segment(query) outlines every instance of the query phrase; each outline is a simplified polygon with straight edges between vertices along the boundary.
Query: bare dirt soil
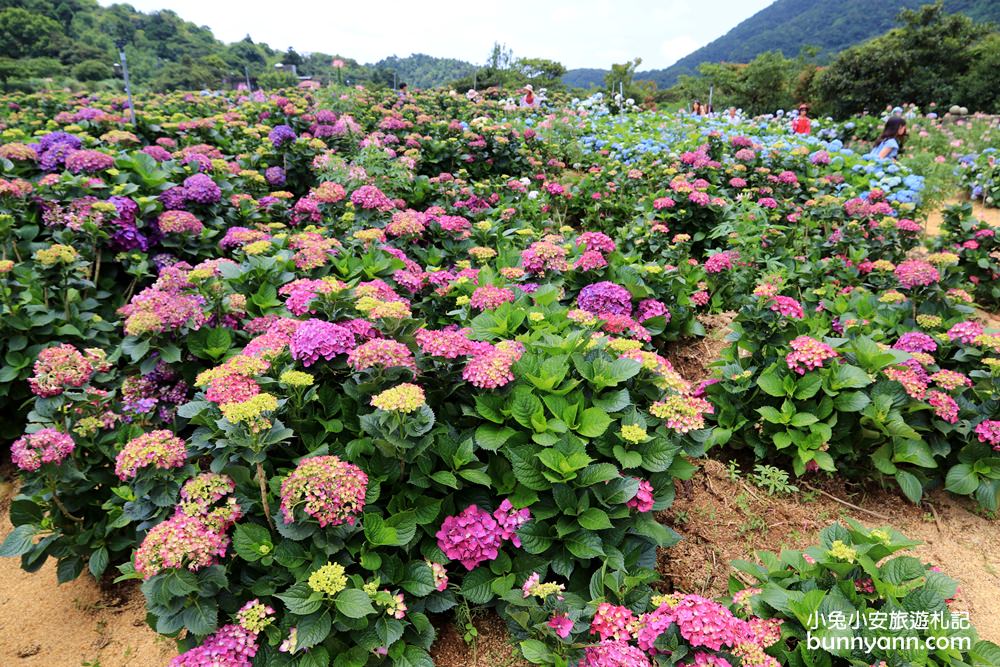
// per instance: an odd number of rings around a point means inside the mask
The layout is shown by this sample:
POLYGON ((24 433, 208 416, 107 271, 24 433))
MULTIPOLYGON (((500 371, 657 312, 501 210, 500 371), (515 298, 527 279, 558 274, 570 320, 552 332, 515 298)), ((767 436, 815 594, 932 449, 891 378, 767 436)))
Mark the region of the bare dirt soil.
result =
MULTIPOLYGON (((926 228, 926 234, 935 236, 939 234, 943 220, 942 210, 947 206, 954 204, 965 203, 969 201, 966 199, 955 198, 947 201, 937 210, 932 212, 928 217, 926 228)), ((1000 208, 988 208, 977 202, 973 202, 973 215, 977 218, 997 227, 1000 227, 1000 208)))
POLYGON ((973 513, 971 505, 944 493, 934 493, 922 507, 914 506, 896 493, 887 490, 851 488, 839 481, 814 479, 809 485, 863 509, 850 508, 806 487, 800 480, 798 493, 774 497, 748 482, 745 474, 733 480, 726 465, 713 459, 696 462, 701 469, 689 483, 678 484, 678 495, 671 508, 657 518, 673 527, 684 538, 678 545, 660 552, 659 565, 665 589, 707 595, 726 595, 731 559, 753 560, 756 550, 779 551, 784 548, 804 548, 817 542, 819 530, 841 518, 850 517, 871 528, 891 526, 907 537, 923 542, 911 554, 934 565, 960 583, 955 609, 968 611, 982 638, 1000 642, 1000 521, 973 513))

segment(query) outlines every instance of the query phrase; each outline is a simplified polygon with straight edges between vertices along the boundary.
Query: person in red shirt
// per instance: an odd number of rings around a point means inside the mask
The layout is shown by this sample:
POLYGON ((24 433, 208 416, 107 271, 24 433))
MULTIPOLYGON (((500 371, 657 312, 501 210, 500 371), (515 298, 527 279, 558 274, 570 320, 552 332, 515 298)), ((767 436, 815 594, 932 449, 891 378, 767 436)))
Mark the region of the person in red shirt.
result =
POLYGON ((801 104, 798 109, 798 116, 792 121, 792 129, 795 134, 810 134, 811 130, 811 123, 808 117, 808 105, 804 104, 801 104))

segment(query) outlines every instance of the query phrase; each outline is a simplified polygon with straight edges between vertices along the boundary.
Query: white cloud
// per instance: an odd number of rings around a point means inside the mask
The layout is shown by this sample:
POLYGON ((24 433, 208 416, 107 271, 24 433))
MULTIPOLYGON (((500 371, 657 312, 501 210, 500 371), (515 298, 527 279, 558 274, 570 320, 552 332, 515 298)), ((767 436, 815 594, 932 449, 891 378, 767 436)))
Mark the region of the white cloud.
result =
MULTIPOLYGON (((643 69, 663 68, 722 34, 767 5, 772 0, 704 0, 698 4, 685 0, 654 2, 647 0, 509 0, 503 3, 477 2, 470 0, 379 1, 360 3, 286 0, 276 3, 270 0, 128 0, 140 11, 171 9, 184 19, 210 27, 218 38, 229 43, 248 35, 277 49, 293 48, 307 52, 338 53, 368 63, 392 55, 404 56, 418 52, 440 57, 452 57, 479 63, 484 62, 494 41, 508 44, 517 56, 542 57, 558 60, 568 67, 602 67, 641 56, 643 69)), ((117 0, 98 0, 105 7, 117 0)))

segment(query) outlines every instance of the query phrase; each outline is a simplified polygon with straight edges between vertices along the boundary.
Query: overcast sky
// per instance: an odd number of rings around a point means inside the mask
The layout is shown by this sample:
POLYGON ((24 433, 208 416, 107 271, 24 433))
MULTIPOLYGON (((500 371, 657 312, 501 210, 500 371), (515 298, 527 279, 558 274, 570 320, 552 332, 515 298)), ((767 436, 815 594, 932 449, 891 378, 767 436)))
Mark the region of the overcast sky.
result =
MULTIPOLYGON (((414 52, 484 63, 495 40, 508 45, 517 57, 539 57, 557 60, 569 68, 588 67, 607 68, 612 62, 623 62, 639 55, 643 60, 640 70, 665 67, 723 34, 743 20, 770 4, 772 0, 512 0, 501 1, 451 0, 341 2, 331 0, 132 0, 128 3, 143 12, 171 9, 184 19, 211 28, 216 37, 226 42, 238 41, 247 35, 282 51, 290 46, 301 52, 337 53, 367 63, 393 55, 404 57, 414 52)), ((98 0, 105 7, 115 2, 98 0)))

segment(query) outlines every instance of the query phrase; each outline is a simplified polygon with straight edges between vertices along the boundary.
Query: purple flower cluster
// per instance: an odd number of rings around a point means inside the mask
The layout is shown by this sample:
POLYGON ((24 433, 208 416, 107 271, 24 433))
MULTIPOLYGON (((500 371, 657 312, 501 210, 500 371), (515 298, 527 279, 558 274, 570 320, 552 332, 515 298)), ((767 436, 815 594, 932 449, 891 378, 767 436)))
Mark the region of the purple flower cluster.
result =
POLYGON ((221 200, 221 190, 217 184, 207 175, 198 173, 186 178, 183 183, 183 187, 185 194, 185 199, 189 202, 193 202, 199 204, 209 205, 217 203, 221 200))
POLYGON ((297 136, 295 132, 289 125, 282 124, 273 128, 269 133, 268 137, 274 147, 279 148, 282 146, 295 140, 297 136))
POLYGON ((921 332, 913 331, 902 334, 892 347, 895 349, 912 353, 917 352, 932 353, 937 350, 937 345, 932 337, 921 332))
POLYGON ((281 167, 277 166, 273 166, 265 169, 265 178, 268 184, 274 187, 280 187, 285 185, 286 179, 285 170, 281 167))
POLYGON ((302 323, 292 336, 290 344, 293 359, 300 360, 307 367, 312 365, 321 359, 329 361, 338 355, 350 352, 356 345, 355 337, 351 330, 343 326, 322 320, 314 318, 302 323))
POLYGON ((631 294, 627 289, 615 283, 608 281, 603 281, 583 287, 577 298, 578 307, 595 315, 602 315, 607 313, 619 315, 630 315, 632 310, 631 303, 631 294))
POLYGON ((106 153, 94 150, 76 150, 68 153, 65 158, 65 165, 68 171, 75 174, 84 173, 94 173, 106 170, 114 166, 114 158, 106 153))
POLYGON ((69 153, 79 149, 82 145, 82 140, 74 135, 60 131, 56 131, 43 136, 35 147, 36 152, 39 156, 39 166, 45 171, 54 172, 62 168, 69 153))

